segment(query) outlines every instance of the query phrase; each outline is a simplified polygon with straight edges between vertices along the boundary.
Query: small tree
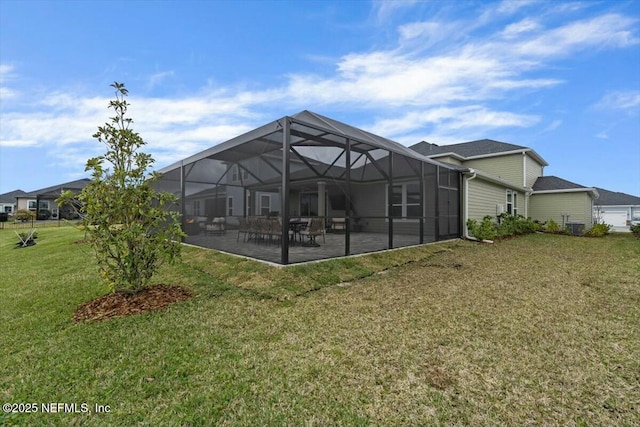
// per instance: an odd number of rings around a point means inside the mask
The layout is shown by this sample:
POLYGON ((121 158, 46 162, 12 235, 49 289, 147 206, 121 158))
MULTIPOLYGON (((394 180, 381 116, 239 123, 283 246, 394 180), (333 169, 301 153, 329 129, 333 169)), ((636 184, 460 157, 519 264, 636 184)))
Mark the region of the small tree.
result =
MULTIPOLYGON (((147 170, 153 165, 151 155, 138 151, 145 143, 141 137, 130 128, 133 119, 125 117, 129 105, 125 99, 128 93, 124 84, 117 82, 111 85, 116 90, 115 99, 110 101, 109 107, 114 109, 116 115, 92 136, 107 146, 106 154, 87 160, 85 171, 92 171, 92 179, 77 198, 83 204, 81 208, 102 276, 112 291, 128 293, 134 293, 148 286, 148 282, 163 261, 173 261, 180 253, 180 245, 177 240, 182 234, 178 214, 167 209, 178 201, 171 193, 156 192, 151 185, 160 177, 157 173, 147 174, 147 170)), ((64 204, 72 200, 75 195, 66 191, 59 200, 64 204)))

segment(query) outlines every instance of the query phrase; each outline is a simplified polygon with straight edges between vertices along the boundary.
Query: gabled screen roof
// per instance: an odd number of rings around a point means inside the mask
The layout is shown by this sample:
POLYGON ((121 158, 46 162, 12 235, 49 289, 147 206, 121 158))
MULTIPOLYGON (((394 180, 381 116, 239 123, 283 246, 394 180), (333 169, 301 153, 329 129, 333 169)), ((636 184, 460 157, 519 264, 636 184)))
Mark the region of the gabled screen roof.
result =
POLYGON ((350 139, 352 152, 363 152, 381 149, 428 163, 445 167, 459 169, 454 166, 430 159, 394 141, 307 110, 304 110, 292 116, 287 116, 267 124, 180 161, 163 168, 158 172, 165 173, 180 168, 181 164, 188 164, 206 158, 210 158, 226 162, 237 162, 282 149, 282 131, 284 120, 291 120, 291 146, 344 146, 345 138, 350 139))

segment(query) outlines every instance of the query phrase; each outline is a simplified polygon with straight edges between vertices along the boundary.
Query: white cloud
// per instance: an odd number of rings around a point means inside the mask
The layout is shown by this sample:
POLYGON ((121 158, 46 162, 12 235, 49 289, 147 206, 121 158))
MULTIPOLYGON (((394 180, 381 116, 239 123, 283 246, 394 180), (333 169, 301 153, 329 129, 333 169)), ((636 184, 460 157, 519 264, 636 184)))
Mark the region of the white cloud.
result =
POLYGON ((9 64, 0 64, 0 99, 5 101, 11 98, 15 98, 19 95, 18 91, 8 86, 8 82, 12 80, 16 77, 14 73, 14 66, 9 64))
POLYGON ((532 115, 525 115, 499 111, 495 111, 479 105, 470 105, 470 106, 446 108, 434 108, 421 111, 412 111, 398 118, 380 120, 371 127, 372 131, 381 135, 385 135, 393 139, 407 132, 413 132, 416 128, 429 127, 436 130, 440 133, 446 134, 464 129, 472 128, 483 131, 505 127, 527 127, 531 126, 539 121, 539 117, 532 115))
POLYGON ((154 74, 149 77, 148 88, 152 89, 163 82, 166 79, 174 76, 174 71, 166 71, 162 72, 159 72, 154 74))
POLYGON ((544 130, 544 132, 549 132, 554 130, 558 128, 563 122, 562 120, 557 119, 550 123, 544 130))
POLYGON ((527 33, 535 31, 541 28, 537 21, 530 18, 523 19, 524 20, 508 25, 502 33, 505 38, 513 38, 522 35, 523 33, 527 33))
MULTIPOLYGON (((552 63, 588 49, 621 48, 639 43, 633 31, 637 21, 617 14, 608 14, 544 29, 536 19, 528 18, 492 30, 473 21, 443 19, 411 22, 397 27, 396 45, 382 49, 349 53, 335 61, 335 71, 330 74, 292 73, 284 85, 252 91, 235 87, 205 89, 195 95, 171 98, 145 98, 132 94, 129 99, 131 117, 135 119, 134 127, 149 144, 149 148, 159 164, 182 158, 247 131, 274 118, 273 107, 297 109, 336 106, 358 112, 364 111, 377 118, 367 129, 393 139, 409 143, 429 138, 440 143, 457 142, 469 135, 483 135, 502 128, 535 126, 543 121, 538 115, 503 111, 492 105, 494 101, 527 91, 535 91, 563 84, 562 80, 547 71, 552 63)), ((63 93, 31 94, 35 112, 6 111, 3 115, 0 131, 0 145, 18 147, 50 147, 52 155, 66 164, 90 157, 84 154, 100 146, 90 137, 113 113, 107 109, 108 98, 82 95, 68 90, 63 93)), ((640 92, 609 92, 598 104, 598 108, 628 109, 640 106, 640 92)), ((531 2, 504 2, 486 9, 483 19, 502 23, 507 15, 513 15, 531 2)), ((376 2, 373 9, 379 19, 384 20, 412 6, 414 2, 376 2)), ((16 89, 7 87, 5 83, 13 74, 14 67, 0 64, 0 96, 16 94, 16 89)), ((152 88, 177 75, 172 71, 161 71, 149 77, 148 84, 152 88)), ((545 128, 551 131, 562 124, 557 119, 545 128)))
POLYGON ((632 28, 638 21, 618 14, 607 14, 595 18, 573 22, 563 26, 543 32, 529 40, 525 40, 512 46, 520 55, 542 58, 564 55, 589 48, 597 49, 611 46, 616 47, 625 47, 639 43, 639 39, 633 35, 632 28))
POLYGON ((373 0, 373 12, 378 22, 384 22, 388 20, 399 10, 409 8, 413 6, 418 0, 404 0, 400 1, 378 0, 373 0))
POLYGON ((631 110, 640 106, 640 91, 634 90, 628 91, 616 91, 605 94, 599 102, 594 107, 598 109, 609 110, 631 110))

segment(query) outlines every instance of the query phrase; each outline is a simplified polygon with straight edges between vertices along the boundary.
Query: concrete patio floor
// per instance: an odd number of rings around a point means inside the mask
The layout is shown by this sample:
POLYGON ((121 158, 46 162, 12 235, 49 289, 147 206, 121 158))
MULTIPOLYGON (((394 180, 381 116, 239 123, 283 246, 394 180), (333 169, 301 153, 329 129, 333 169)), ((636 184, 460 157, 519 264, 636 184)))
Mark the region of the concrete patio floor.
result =
MULTIPOLYGON (((189 236, 184 240, 187 244, 213 249, 280 264, 281 254, 280 243, 276 241, 269 243, 252 239, 244 242, 244 235, 241 233, 238 240, 238 230, 227 230, 224 235, 201 234, 189 236)), ((303 246, 298 242, 289 245, 289 263, 297 263, 345 256, 345 233, 327 233, 324 237, 318 236, 316 241, 320 246, 315 247, 303 246)), ((384 233, 352 232, 350 236, 350 255, 374 252, 388 249, 388 235, 384 233)), ((412 235, 395 234, 393 240, 394 248, 416 245, 420 244, 418 236, 412 235)), ((424 243, 430 243, 435 241, 434 236, 425 236, 424 243)))

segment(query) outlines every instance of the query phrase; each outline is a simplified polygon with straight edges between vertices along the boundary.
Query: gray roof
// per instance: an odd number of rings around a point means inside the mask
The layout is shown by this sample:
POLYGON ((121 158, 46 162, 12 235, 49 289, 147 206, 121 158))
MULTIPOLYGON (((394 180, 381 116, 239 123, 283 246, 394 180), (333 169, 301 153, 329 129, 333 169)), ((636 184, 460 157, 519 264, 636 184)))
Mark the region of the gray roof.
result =
POLYGON ((560 190, 579 189, 583 189, 588 190, 588 188, 583 186, 563 179, 555 176, 542 176, 537 178, 537 179, 533 186, 533 191, 543 191, 560 190))
POLYGON ((640 197, 635 196, 624 193, 619 192, 615 192, 600 188, 595 187, 600 195, 598 199, 598 205, 612 206, 619 205, 636 205, 640 206, 640 197))
POLYGON ((532 149, 528 147, 507 143, 489 139, 483 139, 467 142, 441 146, 424 141, 409 147, 413 150, 428 157, 436 157, 452 153, 465 158, 471 158, 481 156, 499 155, 505 153, 510 153, 516 151, 523 151, 530 152, 533 157, 544 166, 549 164, 532 149))
POLYGON ((27 194, 27 193, 21 190, 15 190, 7 193, 1 194, 0 195, 0 203, 13 204, 17 203, 16 202, 16 198, 27 194))
POLYGON ((179 168, 181 164, 187 164, 207 158, 228 162, 235 162, 272 151, 280 150, 282 146, 281 139, 271 137, 282 128, 285 120, 300 125, 309 127, 314 134, 310 136, 292 136, 292 143, 297 141, 318 138, 340 145, 344 143, 345 138, 349 138, 353 149, 370 150, 381 149, 400 154, 415 159, 437 165, 445 165, 449 168, 460 169, 454 166, 430 159, 399 143, 313 112, 305 110, 291 116, 287 116, 274 121, 203 151, 185 159, 174 163, 161 169, 159 173, 167 173, 179 168))
POLYGON ((41 197, 57 198, 65 190, 71 190, 77 192, 81 191, 82 189, 90 183, 90 180, 86 178, 77 180, 40 189, 27 193, 17 197, 28 197, 32 198, 41 197))

